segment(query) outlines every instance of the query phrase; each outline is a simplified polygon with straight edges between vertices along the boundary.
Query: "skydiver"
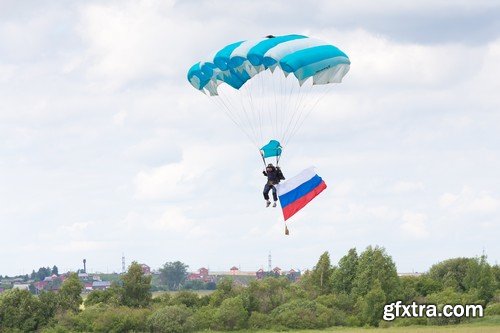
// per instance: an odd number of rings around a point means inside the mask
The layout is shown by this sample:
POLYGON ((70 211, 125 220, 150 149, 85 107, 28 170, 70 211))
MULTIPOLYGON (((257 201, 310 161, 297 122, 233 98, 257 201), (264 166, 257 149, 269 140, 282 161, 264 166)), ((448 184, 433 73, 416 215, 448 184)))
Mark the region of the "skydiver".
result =
POLYGON ((263 194, 266 201, 266 207, 270 206, 271 202, 269 199, 269 191, 272 190, 273 200, 274 202, 272 207, 276 207, 278 199, 276 189, 274 185, 278 184, 280 181, 285 179, 281 170, 279 166, 275 166, 271 163, 269 163, 263 173, 264 176, 267 176, 267 182, 264 188, 263 194))

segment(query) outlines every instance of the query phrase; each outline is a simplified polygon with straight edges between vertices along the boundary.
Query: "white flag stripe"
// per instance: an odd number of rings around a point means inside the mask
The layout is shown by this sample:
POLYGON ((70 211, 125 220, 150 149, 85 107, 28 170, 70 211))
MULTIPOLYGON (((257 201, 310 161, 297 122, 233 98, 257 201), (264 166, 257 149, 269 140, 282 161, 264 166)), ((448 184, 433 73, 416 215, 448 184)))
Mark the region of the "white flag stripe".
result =
POLYGON ((277 192, 278 196, 282 195, 291 191, 312 178, 317 174, 315 167, 310 167, 300 172, 298 175, 297 175, 289 179, 282 183, 275 185, 277 192))

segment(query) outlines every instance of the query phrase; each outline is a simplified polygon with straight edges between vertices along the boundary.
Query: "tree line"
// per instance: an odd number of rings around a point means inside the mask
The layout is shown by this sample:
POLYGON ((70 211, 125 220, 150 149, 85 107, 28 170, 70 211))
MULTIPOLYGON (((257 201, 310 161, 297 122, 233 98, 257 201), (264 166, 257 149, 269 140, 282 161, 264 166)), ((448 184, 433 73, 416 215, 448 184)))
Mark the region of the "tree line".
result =
MULTIPOLYGON (((42 293, 36 296, 26 291, 12 290, 0 294, 0 332, 14 330, 25 332, 39 331, 46 332, 152 332, 185 333, 204 330, 270 329, 279 330, 324 328, 334 326, 392 326, 443 324, 453 324, 464 320, 459 318, 434 319, 420 318, 400 318, 390 323, 382 321, 383 305, 396 301, 441 304, 480 304, 486 307, 486 315, 500 315, 500 267, 487 262, 486 257, 449 259, 432 266, 428 272, 419 276, 399 277, 392 259, 381 247, 369 247, 359 254, 356 249, 352 249, 335 265, 331 264, 328 251, 322 254, 314 268, 304 274, 298 282, 294 283, 283 277, 268 277, 262 280, 254 280, 245 287, 230 279, 221 280, 213 293, 201 296, 191 291, 183 290, 173 293, 165 293, 153 298, 151 291, 151 276, 144 275, 140 265, 134 262, 122 277, 120 283, 114 283, 108 290, 90 292, 83 303, 80 293, 82 286, 76 274, 72 274, 62 285, 58 293, 42 293)), ((168 263, 163 268, 188 267, 168 263)), ((179 289, 180 285, 171 280, 171 289, 179 289)), ((182 276, 172 274, 172 280, 182 280, 182 276)))

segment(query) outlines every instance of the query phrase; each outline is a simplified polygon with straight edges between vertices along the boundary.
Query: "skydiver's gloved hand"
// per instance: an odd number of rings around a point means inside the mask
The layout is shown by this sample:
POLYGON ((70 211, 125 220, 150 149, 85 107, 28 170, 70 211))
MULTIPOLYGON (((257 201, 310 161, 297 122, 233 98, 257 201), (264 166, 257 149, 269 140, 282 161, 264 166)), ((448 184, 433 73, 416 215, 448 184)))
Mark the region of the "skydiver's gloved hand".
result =
POLYGON ((267 176, 267 174, 265 170, 262 172, 264 176, 267 176))

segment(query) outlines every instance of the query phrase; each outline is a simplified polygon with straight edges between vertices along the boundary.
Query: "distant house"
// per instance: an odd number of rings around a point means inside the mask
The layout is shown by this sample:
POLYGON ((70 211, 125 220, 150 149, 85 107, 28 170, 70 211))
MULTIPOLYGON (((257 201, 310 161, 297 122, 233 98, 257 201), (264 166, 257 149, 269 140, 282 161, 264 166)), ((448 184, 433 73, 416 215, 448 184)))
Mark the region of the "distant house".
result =
POLYGON ((46 281, 45 279, 42 281, 38 281, 33 284, 37 293, 38 293, 44 290, 47 290, 47 287, 50 281, 46 281))
POLYGON ((208 269, 201 267, 197 272, 188 274, 187 279, 189 281, 195 281, 212 282, 213 279, 209 276, 209 272, 208 269))
POLYGON ((230 268, 230 274, 233 275, 238 275, 239 270, 240 269, 235 266, 234 266, 230 268))
POLYGON ((30 291, 29 290, 29 284, 14 284, 13 287, 13 289, 26 290, 30 291))
POLYGON ((93 281, 92 284, 92 290, 104 290, 108 289, 111 285, 111 282, 109 281, 93 281))
POLYGON ((297 282, 300 277, 301 274, 300 271, 297 271, 293 269, 292 269, 285 273, 285 274, 288 279, 292 282, 297 282))
POLYGON ((255 274, 257 279, 263 279, 265 276, 265 272, 262 268, 258 270, 255 274))
POLYGON ((277 267, 276 267, 271 271, 275 274, 273 275, 280 276, 282 271, 281 268, 277 267))
POLYGON ((85 282, 84 285, 84 290, 87 292, 89 292, 93 290, 93 283, 89 282, 85 282))
POLYGON ((206 268, 203 267, 198 270, 199 275, 203 278, 207 278, 209 274, 209 270, 206 268))
POLYGON ((144 264, 140 264, 140 265, 142 269, 143 274, 147 275, 151 275, 151 269, 148 265, 144 264))

